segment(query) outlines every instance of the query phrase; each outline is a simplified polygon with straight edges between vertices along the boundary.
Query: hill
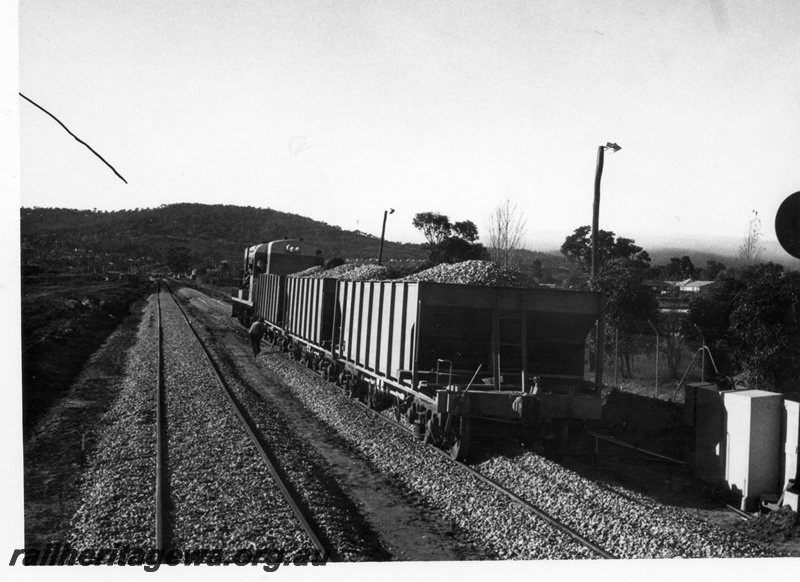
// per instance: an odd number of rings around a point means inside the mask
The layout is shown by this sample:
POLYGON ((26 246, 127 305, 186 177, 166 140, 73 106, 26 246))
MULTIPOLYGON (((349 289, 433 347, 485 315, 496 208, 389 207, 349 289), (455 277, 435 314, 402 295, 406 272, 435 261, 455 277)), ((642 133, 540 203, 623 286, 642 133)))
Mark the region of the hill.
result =
POLYGON ((712 260, 724 264, 729 267, 737 266, 738 260, 734 255, 720 253, 699 249, 695 249, 672 247, 657 247, 648 250, 651 260, 651 266, 668 264, 671 258, 689 256, 696 267, 700 268, 705 266, 707 262, 712 260))
MULTIPOLYGON (((139 270, 150 271, 168 270, 180 272, 196 268, 215 268, 226 262, 234 269, 238 269, 244 249, 254 244, 284 238, 301 238, 318 245, 326 258, 340 257, 352 260, 377 260, 380 243, 379 238, 359 232, 349 231, 301 216, 264 208, 195 204, 188 203, 162 206, 158 208, 104 212, 55 208, 21 208, 21 244, 23 264, 38 264, 42 270, 82 272, 99 272, 139 270)), ((384 261, 422 261, 428 257, 421 245, 386 242, 384 248, 384 261)))
MULTIPOLYGON (((705 267, 708 261, 713 260, 726 265, 728 267, 737 267, 740 263, 737 252, 732 252, 726 249, 711 248, 699 242, 695 248, 683 247, 656 247, 648 250, 652 266, 667 264, 672 257, 678 257, 689 256, 696 267, 700 268, 705 267)), ((780 264, 789 269, 797 270, 800 266, 800 260, 795 259, 783 250, 777 242, 765 241, 761 244, 764 250, 760 258, 760 262, 773 262, 780 264)))
MULTIPOLYGON (((110 271, 187 272, 193 269, 230 267, 229 276, 237 274, 244 249, 254 244, 284 238, 302 238, 318 246, 326 259, 337 257, 358 261, 376 261, 381 241, 378 237, 357 231, 346 231, 339 227, 298 215, 265 208, 185 203, 152 208, 104 212, 58 208, 21 208, 21 248, 23 265, 38 265, 40 270, 67 273, 106 273, 110 271)), ((558 285, 563 284, 574 268, 557 250, 550 252, 523 250, 518 253, 512 265, 540 282, 558 285)), ((691 246, 659 245, 646 249, 651 257, 653 266, 667 264, 670 258, 688 255, 697 268, 704 268, 708 260, 714 260, 731 267, 737 264, 735 256, 702 240, 691 246)), ((383 262, 415 265, 428 259, 423 245, 385 241, 383 262)), ((763 260, 775 260, 780 254, 769 247, 763 260)), ((796 269, 800 262, 790 258, 779 262, 796 269)))

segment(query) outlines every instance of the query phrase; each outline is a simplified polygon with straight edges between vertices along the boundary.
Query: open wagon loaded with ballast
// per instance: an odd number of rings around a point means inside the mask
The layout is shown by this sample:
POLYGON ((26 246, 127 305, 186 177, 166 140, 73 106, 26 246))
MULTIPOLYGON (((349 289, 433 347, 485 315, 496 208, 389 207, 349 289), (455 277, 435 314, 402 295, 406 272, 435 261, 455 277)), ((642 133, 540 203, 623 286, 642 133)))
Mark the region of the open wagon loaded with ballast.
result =
POLYGON ((292 275, 321 262, 320 253, 305 243, 287 240, 254 247, 247 252, 243 281, 234 299, 233 315, 245 324, 258 317, 266 318, 267 337, 293 353, 295 357, 376 409, 394 408, 396 417, 405 416, 421 438, 448 451, 456 459, 466 458, 473 424, 516 425, 528 439, 543 435, 550 442, 565 442, 568 420, 599 419, 601 411, 600 387, 602 371, 599 367, 591 380, 584 379, 586 338, 596 325, 602 328, 602 297, 600 293, 400 280, 388 281, 349 281, 325 277, 325 270, 308 277, 292 275), (280 272, 273 274, 271 254, 281 254, 280 272), (254 250, 265 250, 261 262, 268 269, 261 273, 254 250), (297 260, 294 272, 286 261, 297 260))
POLYGON ((526 433, 562 437, 570 419, 595 419, 600 418, 599 373, 593 382, 584 380, 585 339, 600 317, 602 304, 598 293, 400 281, 384 282, 359 282, 341 281, 337 283, 332 340, 323 365, 332 366, 330 374, 349 385, 354 396, 362 396, 375 408, 394 406, 398 416, 402 414, 417 428, 417 433, 427 441, 449 451, 454 458, 466 458, 473 419, 519 425, 526 433))

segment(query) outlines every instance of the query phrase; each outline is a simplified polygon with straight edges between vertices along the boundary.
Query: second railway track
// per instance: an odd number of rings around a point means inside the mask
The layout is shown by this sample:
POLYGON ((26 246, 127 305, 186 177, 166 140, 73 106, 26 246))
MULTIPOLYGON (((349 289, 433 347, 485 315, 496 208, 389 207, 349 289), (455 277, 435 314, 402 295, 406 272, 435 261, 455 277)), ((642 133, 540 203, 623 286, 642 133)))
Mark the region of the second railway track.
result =
POLYGON ((257 437, 248 413, 241 408, 176 299, 165 284, 159 295, 161 321, 169 320, 169 324, 160 326, 159 337, 164 339, 161 352, 165 357, 159 376, 163 393, 159 397, 164 428, 157 432, 164 438, 158 444, 159 457, 166 466, 159 470, 160 495, 156 545, 160 548, 183 548, 196 547, 270 549, 321 557, 328 551, 271 459, 271 455, 257 437))
MULTIPOLYGON (((453 460, 446 452, 436 448, 431 448, 448 461, 458 467, 466 474, 481 481, 505 497, 511 502, 515 503, 541 520, 567 536, 581 546, 592 552, 595 557, 606 559, 617 559, 617 556, 596 544, 562 521, 551 515, 547 511, 524 499, 496 481, 465 463, 453 460)), ((377 417, 388 423, 397 427, 410 435, 414 434, 413 430, 397 421, 390 418, 372 409, 362 403, 358 403, 365 409, 369 410, 377 417)))

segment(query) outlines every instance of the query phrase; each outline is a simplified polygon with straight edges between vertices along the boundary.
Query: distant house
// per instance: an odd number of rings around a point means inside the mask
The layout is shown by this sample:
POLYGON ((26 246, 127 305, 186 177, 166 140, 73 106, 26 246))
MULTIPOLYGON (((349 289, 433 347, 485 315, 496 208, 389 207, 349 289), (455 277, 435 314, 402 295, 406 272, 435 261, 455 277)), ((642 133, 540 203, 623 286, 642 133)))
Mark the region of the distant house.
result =
POLYGON ((649 280, 643 282, 643 285, 650 288, 658 295, 667 295, 672 292, 676 292, 676 285, 670 282, 657 280, 649 280))
POLYGON ((703 293, 708 291, 715 282, 713 281, 693 281, 684 281, 679 284, 679 289, 681 292, 692 293, 703 293))

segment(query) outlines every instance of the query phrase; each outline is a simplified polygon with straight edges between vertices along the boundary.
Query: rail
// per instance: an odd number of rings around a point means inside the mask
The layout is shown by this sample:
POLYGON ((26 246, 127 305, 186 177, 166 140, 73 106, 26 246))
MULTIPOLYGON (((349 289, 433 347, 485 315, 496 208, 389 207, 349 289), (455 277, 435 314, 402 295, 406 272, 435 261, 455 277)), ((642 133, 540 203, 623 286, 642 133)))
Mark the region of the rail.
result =
MULTIPOLYGON (((255 424, 246 411, 239 403, 224 378, 206 346, 195 330, 182 306, 165 281, 164 286, 174 301, 201 350, 215 377, 218 384, 243 426, 289 506, 316 549, 321 552, 326 552, 327 549, 318 536, 316 531, 306 516, 277 467, 274 459, 258 437, 256 431, 255 424)), ((160 321, 160 306, 159 308, 159 323, 160 321)))
POLYGON ((685 462, 680 460, 668 457, 664 455, 643 449, 615 438, 592 431, 588 431, 588 435, 595 437, 595 449, 594 456, 596 461, 599 453, 598 446, 599 441, 602 440, 624 448, 630 449, 642 454, 677 464, 685 465, 685 462))
MULTIPOLYGON (((551 525, 558 530, 567 535, 581 545, 589 549, 602 558, 607 559, 618 559, 616 556, 590 541, 572 528, 538 507, 525 500, 495 481, 463 463, 452 459, 448 453, 435 447, 430 447, 435 451, 450 462, 458 466, 461 470, 478 479, 523 508, 551 525)), ((381 414, 360 402, 355 401, 361 406, 386 422, 407 432, 413 434, 409 428, 398 422, 381 414)))
POLYGON ((165 456, 166 446, 165 423, 163 406, 164 398, 163 365, 163 340, 161 306, 161 282, 159 279, 157 287, 157 371, 156 394, 156 445, 157 449, 156 458, 156 514, 155 519, 156 541, 156 549, 165 550, 167 546, 165 527, 165 518, 167 503, 167 498, 165 456))
POLYGON ((721 499, 717 498, 720 502, 724 504, 726 509, 741 519, 745 521, 752 520, 753 516, 729 504, 721 499))

